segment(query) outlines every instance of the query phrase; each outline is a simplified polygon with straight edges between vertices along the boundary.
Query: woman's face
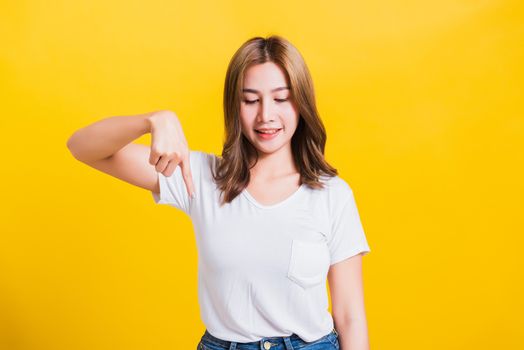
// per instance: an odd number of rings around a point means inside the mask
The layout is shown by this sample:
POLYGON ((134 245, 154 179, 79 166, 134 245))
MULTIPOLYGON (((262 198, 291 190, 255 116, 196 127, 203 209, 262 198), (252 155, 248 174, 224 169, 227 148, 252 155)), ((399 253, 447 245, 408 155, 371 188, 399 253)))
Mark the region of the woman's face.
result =
POLYGON ((299 114, 291 95, 284 71, 276 64, 272 62, 268 62, 249 67, 246 71, 244 77, 243 96, 240 108, 240 116, 243 134, 260 153, 268 154, 277 151, 285 146, 290 146, 291 139, 297 127, 299 119, 299 114), (258 132, 257 130, 270 129, 266 132, 276 132, 271 134, 258 132))

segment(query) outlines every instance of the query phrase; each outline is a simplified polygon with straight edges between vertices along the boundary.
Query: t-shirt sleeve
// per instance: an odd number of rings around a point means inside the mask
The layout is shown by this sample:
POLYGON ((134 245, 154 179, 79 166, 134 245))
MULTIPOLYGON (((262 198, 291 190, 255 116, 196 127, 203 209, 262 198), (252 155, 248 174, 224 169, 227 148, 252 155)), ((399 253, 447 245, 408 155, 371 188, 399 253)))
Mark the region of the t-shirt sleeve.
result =
POLYGON ((364 232, 352 190, 350 189, 348 194, 344 197, 342 207, 335 215, 331 224, 331 235, 328 241, 328 245, 330 252, 331 260, 330 264, 332 265, 345 259, 361 253, 365 255, 371 251, 364 232))
MULTIPOLYGON (((190 215, 190 211, 192 199, 189 195, 182 174, 182 168, 178 165, 172 175, 168 177, 157 171, 160 190, 160 193, 151 192, 155 203, 158 204, 167 204, 179 209, 188 215, 190 215)), ((203 156, 202 152, 194 150, 190 150, 190 165, 195 192, 198 192, 198 184, 200 180, 200 176, 203 156)))

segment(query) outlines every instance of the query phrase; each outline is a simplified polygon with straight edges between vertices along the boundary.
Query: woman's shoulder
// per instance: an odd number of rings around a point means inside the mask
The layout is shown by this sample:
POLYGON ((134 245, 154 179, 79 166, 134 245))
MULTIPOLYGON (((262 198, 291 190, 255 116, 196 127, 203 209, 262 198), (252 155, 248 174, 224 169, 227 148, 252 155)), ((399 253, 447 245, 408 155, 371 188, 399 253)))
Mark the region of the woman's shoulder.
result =
POLYGON ((353 191, 349 183, 344 179, 338 175, 333 176, 321 176, 320 181, 324 184, 324 188, 322 191, 322 197, 324 197, 327 202, 327 205, 335 211, 349 199, 353 196, 353 191))
POLYGON ((347 194, 348 193, 352 191, 352 190, 348 182, 338 175, 332 176, 326 176, 322 175, 324 176, 320 176, 320 180, 324 185, 325 183, 325 189, 330 192, 335 193, 347 194))
POLYGON ((218 160, 218 156, 213 153, 201 150, 192 149, 194 150, 190 150, 190 158, 191 168, 201 174, 209 173, 213 169, 215 169, 218 160))

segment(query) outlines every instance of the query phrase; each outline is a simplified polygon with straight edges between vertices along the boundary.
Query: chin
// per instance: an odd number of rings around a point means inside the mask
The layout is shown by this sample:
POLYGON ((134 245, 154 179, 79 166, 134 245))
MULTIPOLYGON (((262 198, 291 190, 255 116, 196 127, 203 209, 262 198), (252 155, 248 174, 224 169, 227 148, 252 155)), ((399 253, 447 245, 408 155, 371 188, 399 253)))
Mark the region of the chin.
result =
POLYGON ((268 154, 270 154, 276 152, 285 146, 285 144, 280 144, 278 145, 273 145, 269 147, 262 147, 258 145, 255 145, 255 147, 259 153, 268 154))

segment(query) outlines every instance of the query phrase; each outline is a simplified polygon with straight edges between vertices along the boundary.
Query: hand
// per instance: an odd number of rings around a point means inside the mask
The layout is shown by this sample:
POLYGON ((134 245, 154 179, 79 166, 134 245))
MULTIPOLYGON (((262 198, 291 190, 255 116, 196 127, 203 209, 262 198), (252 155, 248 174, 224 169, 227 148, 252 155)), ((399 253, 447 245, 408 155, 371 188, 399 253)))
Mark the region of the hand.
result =
POLYGON ((149 119, 151 128, 151 149, 149 163, 155 166, 156 171, 161 173, 167 177, 171 176, 174 172, 177 166, 180 165, 182 174, 187 190, 189 196, 193 198, 194 188, 190 165, 189 148, 179 120, 174 112, 165 110, 167 111, 159 111, 152 113, 149 119))

